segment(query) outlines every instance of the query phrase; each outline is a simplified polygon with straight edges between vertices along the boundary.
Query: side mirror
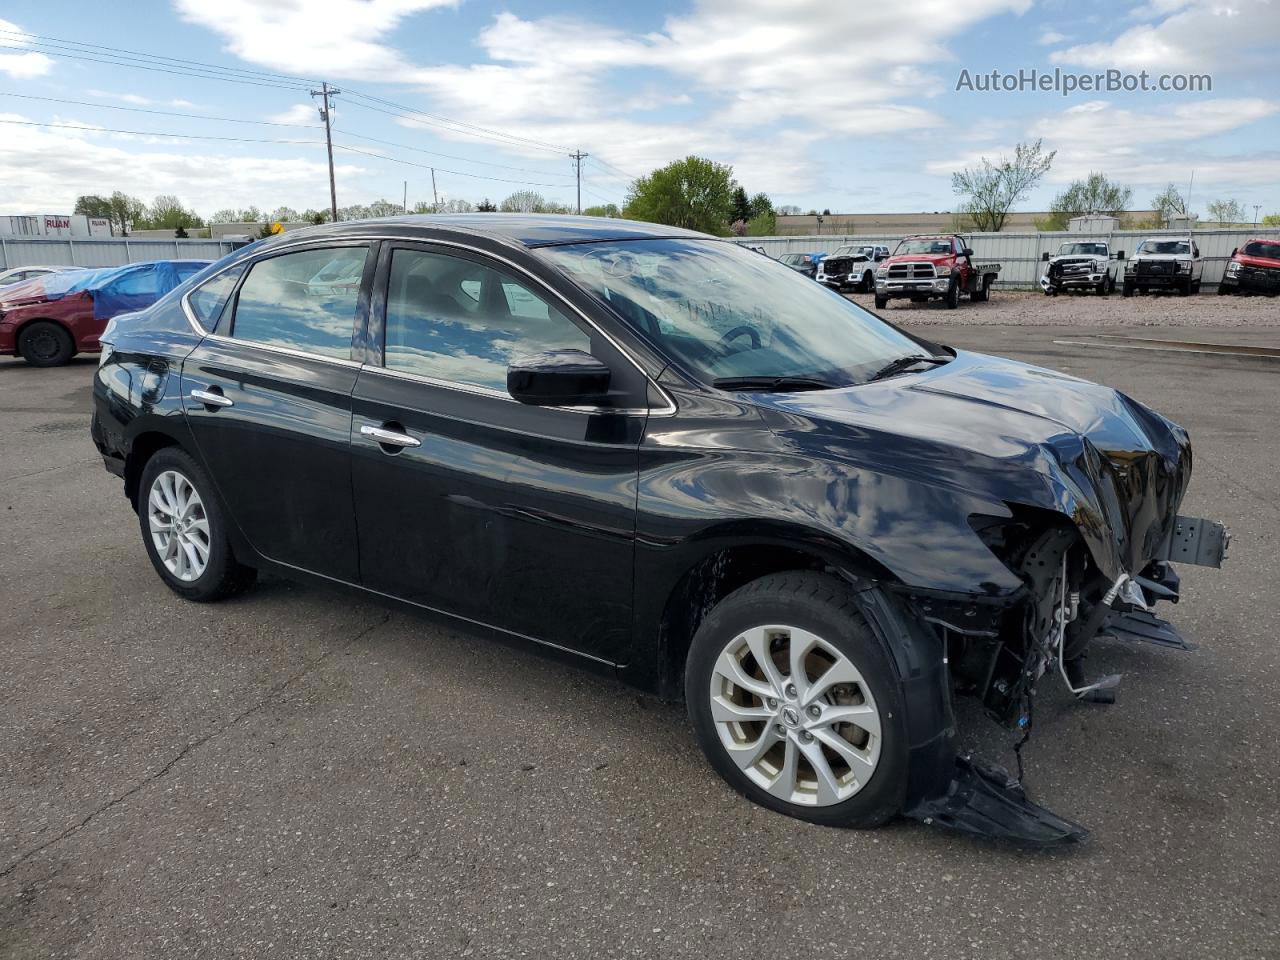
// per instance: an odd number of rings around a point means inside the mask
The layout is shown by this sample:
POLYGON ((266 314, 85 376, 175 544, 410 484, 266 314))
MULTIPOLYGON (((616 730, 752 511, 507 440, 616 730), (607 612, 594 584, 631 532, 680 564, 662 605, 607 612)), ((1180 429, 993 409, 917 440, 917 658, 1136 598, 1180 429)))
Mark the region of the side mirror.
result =
POLYGON ((1124 250, 1118 250, 1116 253, 1116 259, 1123 262, 1126 258, 1126 254, 1124 250))
POLYGON ((970 248, 966 247, 963 251, 963 256, 971 259, 974 255, 974 251, 970 248))
POLYGON ((1233 249, 1230 256, 1233 258, 1237 255, 1238 251, 1238 246, 1237 248, 1233 248, 1233 249))
POLYGON ((514 399, 522 403, 538 406, 571 406, 598 403, 608 392, 610 381, 610 370, 603 362, 582 350, 568 349, 547 352, 518 359, 509 365, 507 373, 507 390, 514 399))
POLYGON ((1050 253, 1046 251, 1042 255, 1042 262, 1049 262, 1051 258, 1050 253))

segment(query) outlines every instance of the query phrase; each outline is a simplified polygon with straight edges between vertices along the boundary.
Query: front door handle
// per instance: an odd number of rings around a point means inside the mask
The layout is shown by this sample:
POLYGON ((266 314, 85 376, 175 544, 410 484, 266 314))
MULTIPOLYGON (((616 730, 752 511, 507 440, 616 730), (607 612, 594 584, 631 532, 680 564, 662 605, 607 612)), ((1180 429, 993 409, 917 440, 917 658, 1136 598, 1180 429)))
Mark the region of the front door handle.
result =
POLYGON ((190 393, 191 397, 199 401, 206 406, 220 408, 233 406, 234 402, 219 391, 215 392, 201 389, 193 389, 190 393))
POLYGON ((402 431, 369 425, 362 425, 359 433, 374 439, 378 444, 404 448, 418 447, 422 444, 419 440, 402 431))

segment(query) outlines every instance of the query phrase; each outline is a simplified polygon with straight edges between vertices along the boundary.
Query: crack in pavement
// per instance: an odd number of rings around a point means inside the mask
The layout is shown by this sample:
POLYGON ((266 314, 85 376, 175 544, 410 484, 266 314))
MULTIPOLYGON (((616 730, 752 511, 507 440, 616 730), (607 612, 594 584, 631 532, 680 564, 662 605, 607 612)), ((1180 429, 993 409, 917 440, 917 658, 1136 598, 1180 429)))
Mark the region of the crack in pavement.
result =
POLYGON ((103 813, 123 803, 146 787, 165 777, 174 767, 191 753, 265 707, 290 686, 313 672, 315 668, 335 655, 349 648, 389 621, 392 615, 388 611, 381 619, 325 653, 307 662, 303 669, 270 688, 261 699, 210 733, 188 743, 156 773, 148 776, 118 796, 94 810, 77 823, 67 828, 57 835, 25 852, 0 872, 0 879, 6 879, 23 864, 38 854, 78 832, 103 813))
POLYGON ((93 457, 89 457, 58 466, 18 475, 0 478, 0 483, 4 483, 31 478, 91 463, 100 458, 93 457))

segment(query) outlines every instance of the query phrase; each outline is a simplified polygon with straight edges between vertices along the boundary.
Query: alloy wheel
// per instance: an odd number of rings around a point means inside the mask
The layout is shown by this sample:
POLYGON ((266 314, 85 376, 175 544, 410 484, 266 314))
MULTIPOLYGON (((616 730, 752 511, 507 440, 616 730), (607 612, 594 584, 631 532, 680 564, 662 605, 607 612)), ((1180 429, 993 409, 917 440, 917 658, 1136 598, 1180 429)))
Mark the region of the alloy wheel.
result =
POLYGON ((203 574, 208 564, 211 546, 209 519, 200 495, 187 477, 177 471, 169 470, 158 474, 152 483, 147 502, 149 527, 156 552, 166 568, 174 577, 185 582, 193 582, 203 574))
POLYGON ((709 690, 711 713, 722 745, 739 769, 757 785, 782 801, 809 806, 828 806, 845 801, 867 785, 876 769, 881 749, 881 718, 872 693, 856 665, 833 645, 813 633, 794 626, 768 625, 743 631, 728 643, 715 662, 709 690))

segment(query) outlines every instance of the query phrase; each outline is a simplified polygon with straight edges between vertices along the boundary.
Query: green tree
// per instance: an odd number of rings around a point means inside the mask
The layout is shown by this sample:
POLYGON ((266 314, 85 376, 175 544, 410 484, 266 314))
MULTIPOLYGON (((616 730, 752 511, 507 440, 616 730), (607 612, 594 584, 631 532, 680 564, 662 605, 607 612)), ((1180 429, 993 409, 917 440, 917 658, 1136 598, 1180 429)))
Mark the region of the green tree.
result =
POLYGON ((477 212, 497 212, 498 207, 494 204, 486 197, 477 206, 477 212))
POLYGON ((1280 213, 1275 214, 1269 214, 1264 216, 1261 222, 1263 226, 1272 227, 1280 227, 1280 213))
POLYGON ((203 226, 203 220, 193 211, 185 208, 176 195, 159 195, 155 199, 151 207, 146 210, 143 216, 135 220, 138 226, 153 229, 163 229, 182 230, 185 235, 186 228, 203 226))
POLYGON ((733 210, 729 220, 735 223, 739 221, 745 222, 750 220, 753 215, 750 200, 744 188, 738 185, 733 193, 733 210))
POLYGON ((1118 216, 1127 209, 1132 198, 1132 189, 1109 180, 1104 174, 1091 172, 1086 179, 1073 181, 1066 190, 1058 194, 1050 206, 1051 215, 1042 229, 1063 231, 1067 229, 1069 221, 1074 217, 1098 214, 1118 216))
POLYGON ((1219 225, 1240 223, 1246 219, 1243 205, 1235 199, 1218 199, 1207 204, 1209 219, 1216 221, 1219 225))
POLYGON ((75 201, 74 214, 90 217, 112 219, 111 199, 98 195, 81 195, 75 201))
POLYGON ((670 164, 634 181, 628 191, 625 215, 630 218, 723 235, 727 234, 734 210, 734 193, 737 185, 733 178, 732 168, 700 157, 690 156, 670 164))
POLYGON ((329 221, 330 216, 330 211, 327 209, 322 211, 308 208, 300 216, 302 221, 316 225, 322 224, 329 221))
POLYGON ((114 191, 110 198, 110 218, 114 224, 118 225, 121 236, 127 236, 134 222, 143 218, 146 214, 146 208, 142 201, 119 191, 114 191))
POLYGON ((588 216, 618 218, 621 217, 621 212, 617 205, 613 203, 593 206, 584 208, 583 214, 588 216))
POLYGON ((1041 139, 1032 144, 1017 144, 1013 158, 1000 157, 995 163, 983 156, 977 168, 967 168, 952 175, 952 190, 963 199, 964 212, 969 214, 980 232, 997 232, 1002 229, 1013 206, 1024 200, 1051 167, 1056 151, 1044 152, 1041 139))

